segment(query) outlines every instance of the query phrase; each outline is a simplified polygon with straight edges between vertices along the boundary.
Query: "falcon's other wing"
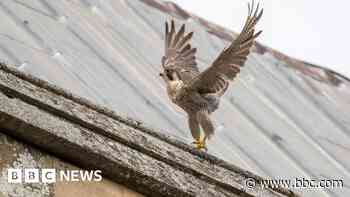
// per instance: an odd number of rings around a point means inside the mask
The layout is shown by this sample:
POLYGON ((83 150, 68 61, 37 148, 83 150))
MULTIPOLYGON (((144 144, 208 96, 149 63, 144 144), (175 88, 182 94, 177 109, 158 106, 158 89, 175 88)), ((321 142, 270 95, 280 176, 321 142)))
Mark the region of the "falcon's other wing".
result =
POLYGON ((245 23, 243 29, 236 39, 230 44, 228 48, 224 49, 211 66, 204 71, 190 82, 190 87, 196 89, 202 93, 219 93, 223 94, 226 90, 229 84, 229 81, 233 80, 238 73, 239 73, 240 69, 244 64, 250 51, 250 49, 254 42, 254 40, 262 31, 255 33, 255 26, 263 14, 263 10, 259 10, 259 3, 255 9, 254 0, 252 5, 248 4, 248 16, 245 23))
POLYGON ((175 27, 174 21, 171 19, 170 32, 168 22, 165 23, 165 54, 162 59, 162 63, 163 69, 173 70, 177 72, 182 81, 186 81, 190 80, 199 74, 199 71, 197 65, 195 56, 196 48, 192 48, 189 42, 193 35, 193 31, 185 35, 185 25, 183 24, 178 32, 176 32, 175 27))

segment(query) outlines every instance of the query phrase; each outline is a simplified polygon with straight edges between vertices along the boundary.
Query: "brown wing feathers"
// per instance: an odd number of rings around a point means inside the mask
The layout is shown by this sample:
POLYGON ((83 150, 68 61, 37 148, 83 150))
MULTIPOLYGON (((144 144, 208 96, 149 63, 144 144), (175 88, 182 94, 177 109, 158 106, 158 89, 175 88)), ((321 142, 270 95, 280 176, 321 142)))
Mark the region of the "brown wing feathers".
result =
POLYGON ((259 10, 259 3, 255 9, 254 0, 252 5, 248 4, 248 16, 245 23, 243 29, 236 39, 230 44, 228 48, 224 49, 222 52, 209 68, 202 73, 191 82, 193 88, 197 88, 200 92, 207 93, 218 93, 222 94, 227 88, 229 81, 234 79, 236 75, 240 72, 240 67, 244 65, 245 62, 256 37, 260 35, 261 31, 255 33, 255 26, 263 14, 263 9, 259 10))
POLYGON ((213 66, 217 65, 219 67, 224 71, 229 79, 233 79, 239 71, 239 66, 243 66, 245 62, 256 37, 260 35, 262 31, 255 33, 255 26, 263 14, 263 10, 259 11, 259 3, 255 11, 253 10, 254 6, 254 0, 251 7, 248 3, 248 16, 245 24, 242 31, 239 35, 231 44, 227 49, 223 51, 221 55, 218 58, 213 64, 213 66))
POLYGON ((185 25, 183 24, 180 28, 178 32, 176 32, 175 25, 173 20, 171 20, 170 29, 167 21, 165 27, 165 55, 162 60, 163 68, 166 69, 172 69, 178 71, 181 76, 181 72, 199 73, 197 66, 195 56, 196 48, 192 48, 189 42, 193 35, 193 31, 185 35, 185 25))

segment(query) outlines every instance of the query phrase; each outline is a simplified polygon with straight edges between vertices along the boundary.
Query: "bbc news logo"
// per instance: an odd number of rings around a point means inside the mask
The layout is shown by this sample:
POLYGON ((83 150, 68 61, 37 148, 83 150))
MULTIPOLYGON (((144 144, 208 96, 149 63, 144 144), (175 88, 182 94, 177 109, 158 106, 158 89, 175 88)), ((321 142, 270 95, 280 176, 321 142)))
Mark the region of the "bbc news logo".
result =
POLYGON ((93 170, 89 171, 85 170, 67 170, 45 169, 28 168, 24 169, 13 169, 11 168, 7 170, 8 176, 8 182, 11 183, 54 183, 58 180, 59 181, 77 182, 78 181, 93 181, 98 182, 102 180, 102 170, 93 170))

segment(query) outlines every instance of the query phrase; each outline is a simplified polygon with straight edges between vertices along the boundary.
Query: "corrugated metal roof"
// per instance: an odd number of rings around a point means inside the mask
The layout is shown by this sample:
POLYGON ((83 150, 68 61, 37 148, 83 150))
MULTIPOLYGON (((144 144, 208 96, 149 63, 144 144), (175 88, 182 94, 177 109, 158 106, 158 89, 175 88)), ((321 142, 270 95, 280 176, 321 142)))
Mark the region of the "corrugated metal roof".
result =
MULTIPOLYGON (((193 45, 199 48, 199 67, 203 70, 229 42, 230 36, 229 31, 218 27, 190 14, 171 4, 150 0, 137 1, 89 0, 60 0, 56 1, 36 0, 2 0, 0 4, 0 58, 13 64, 17 64, 19 69, 40 77, 100 104, 107 106, 121 114, 141 120, 168 133, 176 136, 187 142, 192 141, 187 125, 186 116, 168 100, 163 82, 158 78, 160 59, 163 54, 163 26, 166 19, 175 18, 180 23, 186 23, 190 30, 195 31, 193 45)), ((214 114, 217 127, 217 134, 209 143, 209 152, 232 163, 264 176, 272 177, 335 178, 344 180, 345 187, 341 189, 306 189, 301 192, 307 196, 350 196, 350 82, 345 78, 333 72, 292 59, 266 47, 257 44, 254 54, 250 55, 248 61, 239 78, 229 89, 218 111, 214 114)))

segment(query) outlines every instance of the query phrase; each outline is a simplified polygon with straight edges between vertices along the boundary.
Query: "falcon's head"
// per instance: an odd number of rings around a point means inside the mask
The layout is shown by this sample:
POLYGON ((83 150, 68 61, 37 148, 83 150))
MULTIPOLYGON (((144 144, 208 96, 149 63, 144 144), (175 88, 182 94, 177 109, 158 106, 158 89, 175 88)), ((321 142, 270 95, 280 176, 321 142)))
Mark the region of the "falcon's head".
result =
POLYGON ((158 75, 167 83, 170 83, 168 82, 179 80, 179 78, 177 72, 173 70, 169 69, 163 69, 165 70, 158 75))

